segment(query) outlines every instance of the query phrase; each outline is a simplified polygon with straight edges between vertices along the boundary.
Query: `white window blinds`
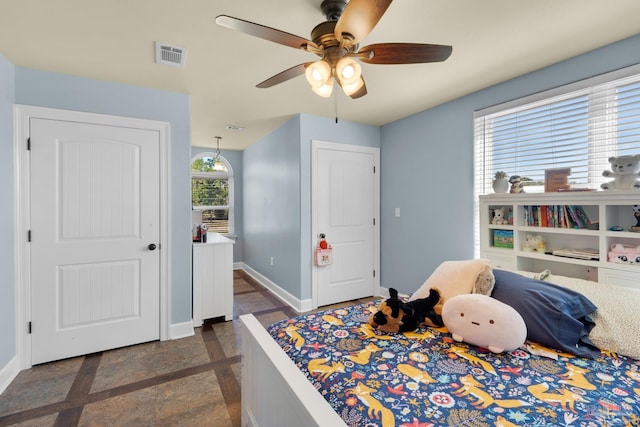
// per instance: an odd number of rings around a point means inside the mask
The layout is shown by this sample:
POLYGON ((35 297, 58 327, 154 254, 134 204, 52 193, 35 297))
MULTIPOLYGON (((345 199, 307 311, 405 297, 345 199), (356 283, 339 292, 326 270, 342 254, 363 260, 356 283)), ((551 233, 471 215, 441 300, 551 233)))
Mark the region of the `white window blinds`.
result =
POLYGON ((630 154, 640 154, 640 65, 628 68, 476 112, 474 116, 474 184, 476 257, 479 253, 478 213, 478 195, 493 193, 492 184, 496 172, 503 171, 507 176, 520 175, 526 193, 544 192, 545 169, 570 168, 569 184, 573 188, 599 189, 601 184, 612 179, 603 177, 602 172, 610 169, 609 157, 630 154))
POLYGON ((563 94, 484 115, 478 112, 474 119, 475 145, 475 175, 477 195, 490 193, 495 171, 505 171, 507 176, 519 175, 524 183, 526 192, 544 192, 544 173, 546 169, 561 168, 571 168, 569 183, 574 188, 598 188, 601 183, 610 180, 602 176, 602 172, 609 168, 608 157, 626 154, 640 154, 640 74, 629 77, 563 94))

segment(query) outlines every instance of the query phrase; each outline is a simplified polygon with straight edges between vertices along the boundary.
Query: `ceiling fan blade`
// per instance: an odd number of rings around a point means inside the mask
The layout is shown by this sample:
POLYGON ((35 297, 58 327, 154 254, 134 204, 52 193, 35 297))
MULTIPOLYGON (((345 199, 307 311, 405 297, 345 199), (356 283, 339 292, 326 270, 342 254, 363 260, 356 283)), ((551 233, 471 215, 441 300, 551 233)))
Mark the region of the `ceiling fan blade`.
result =
POLYGON ((381 43, 366 46, 358 51, 358 58, 363 62, 373 64, 405 64, 418 63, 441 62, 446 60, 450 55, 453 47, 444 45, 405 43, 381 43), (361 54, 370 54, 368 56, 361 54))
POLYGON ((369 34, 384 14, 393 0, 350 0, 335 26, 335 35, 337 40, 341 39, 343 33, 350 34, 353 38, 352 44, 357 44, 369 34))
POLYGON ((270 41, 297 49, 302 49, 306 50, 307 46, 317 47, 313 42, 302 37, 279 30, 259 24, 226 15, 218 15, 215 20, 218 25, 235 30, 270 41))
POLYGON ((308 62, 306 63, 300 64, 283 71, 256 85, 256 87, 261 88, 268 88, 284 82, 296 77, 300 75, 305 73, 306 68, 314 62, 308 62))

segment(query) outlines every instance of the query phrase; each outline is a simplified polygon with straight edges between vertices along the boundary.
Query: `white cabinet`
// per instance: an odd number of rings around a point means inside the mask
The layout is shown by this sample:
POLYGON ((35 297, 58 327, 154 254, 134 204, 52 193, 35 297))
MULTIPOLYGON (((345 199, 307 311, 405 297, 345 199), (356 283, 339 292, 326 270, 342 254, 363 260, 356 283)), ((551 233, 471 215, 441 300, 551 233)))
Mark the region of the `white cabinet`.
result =
POLYGON ((208 243, 193 243, 193 322, 195 327, 201 326, 204 319, 214 318, 224 316, 225 320, 232 320, 233 316, 233 245, 234 241, 216 233, 208 233, 208 243))
POLYGON ((608 254, 612 245, 619 244, 629 248, 640 248, 640 233, 628 231, 637 224, 633 209, 633 205, 640 205, 640 191, 595 191, 591 192, 569 192, 530 194, 495 194, 480 196, 479 204, 480 214, 480 245, 481 257, 489 259, 493 266, 535 272, 548 269, 555 274, 628 286, 640 287, 640 262, 621 263, 608 261, 608 254), (592 249, 596 254, 596 259, 582 259, 552 255, 553 251, 561 249, 592 249), (576 228, 573 220, 561 221, 563 215, 571 215, 575 207, 581 207, 591 223, 589 227, 576 228), (525 244, 527 235, 543 236, 546 246, 542 252, 532 251, 525 244), (492 224, 493 214, 496 209, 503 209, 507 220, 506 224, 492 224), (618 226, 622 231, 613 231, 618 226))

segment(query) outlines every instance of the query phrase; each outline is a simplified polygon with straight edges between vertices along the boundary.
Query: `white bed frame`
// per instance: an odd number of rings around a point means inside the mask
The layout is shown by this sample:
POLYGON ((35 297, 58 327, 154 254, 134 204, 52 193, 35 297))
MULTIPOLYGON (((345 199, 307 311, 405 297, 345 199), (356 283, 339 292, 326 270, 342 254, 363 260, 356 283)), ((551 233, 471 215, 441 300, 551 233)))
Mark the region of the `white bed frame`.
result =
POLYGON ((242 327, 242 364, 241 383, 242 427, 271 427, 275 426, 290 427, 302 426, 307 427, 348 427, 345 423, 274 340, 252 314, 240 316, 242 327))

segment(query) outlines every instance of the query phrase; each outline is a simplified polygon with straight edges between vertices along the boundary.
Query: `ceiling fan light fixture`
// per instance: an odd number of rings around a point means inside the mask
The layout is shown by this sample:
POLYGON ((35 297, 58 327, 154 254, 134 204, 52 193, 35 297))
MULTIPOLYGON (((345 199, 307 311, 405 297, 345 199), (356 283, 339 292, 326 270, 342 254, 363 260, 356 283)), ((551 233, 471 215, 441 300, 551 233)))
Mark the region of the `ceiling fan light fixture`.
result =
POLYGON ((256 85, 259 88, 268 88, 304 74, 315 93, 329 97, 335 80, 354 100, 367 94, 367 88, 361 76, 362 71, 360 62, 371 64, 414 64, 446 61, 452 51, 452 46, 416 43, 375 43, 359 48, 361 41, 367 37, 386 12, 393 0, 322 0, 321 8, 327 19, 313 28, 309 39, 253 22, 225 15, 218 15, 215 20, 218 25, 285 46, 317 55, 322 59, 315 62, 305 62, 289 68, 256 85))
POLYGON ((349 85, 353 84, 357 82, 361 79, 362 68, 359 62, 349 57, 344 57, 339 60, 336 65, 336 74, 342 85, 349 85))
POLYGON ((364 81, 361 76, 360 76, 357 81, 351 84, 342 84, 342 88, 344 92, 347 96, 350 96, 357 92, 357 91, 361 89, 364 84, 364 81))
POLYGON ((334 78, 330 76, 326 83, 318 87, 312 87, 313 92, 320 96, 327 98, 331 96, 333 90, 334 82, 334 78))
POLYGON ((330 64, 323 60, 319 60, 308 66, 305 71, 305 75, 310 85, 314 88, 318 88, 326 84, 331 76, 331 68, 330 64))

